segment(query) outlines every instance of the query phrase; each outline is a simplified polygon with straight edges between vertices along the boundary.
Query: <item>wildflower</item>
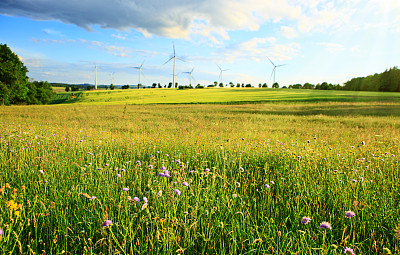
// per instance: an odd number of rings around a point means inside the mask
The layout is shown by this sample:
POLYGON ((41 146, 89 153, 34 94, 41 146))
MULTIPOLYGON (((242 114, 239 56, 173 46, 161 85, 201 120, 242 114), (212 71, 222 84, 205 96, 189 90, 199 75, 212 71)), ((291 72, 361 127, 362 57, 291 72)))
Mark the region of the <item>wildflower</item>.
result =
POLYGON ((153 169, 153 166, 151 165, 148 166, 149 169, 153 169))
POLYGON ((238 196, 238 194, 232 194, 233 199, 234 198, 237 198, 238 196))
POLYGON ((354 250, 350 248, 346 247, 344 250, 345 255, 346 254, 355 255, 354 250))
POLYGON ((165 174, 162 172, 161 172, 157 175, 160 177, 165 177, 165 174))
POLYGON ((355 184, 357 181, 356 179, 352 179, 352 180, 355 184))
POLYGON ((351 218, 355 216, 356 214, 352 211, 346 211, 345 214, 345 218, 351 218))
POLYGON ((141 210, 143 210, 147 208, 148 204, 146 203, 144 203, 141 208, 141 210))
POLYGON ((240 184, 241 183, 237 182, 235 183, 237 187, 240 187, 240 184))
POLYGON ((181 191, 179 189, 175 189, 174 191, 177 195, 181 195, 181 191))
POLYGON ((243 167, 239 167, 239 171, 242 172, 244 172, 244 168, 243 167))
POLYGON ((112 225, 112 221, 111 220, 107 220, 103 223, 102 227, 107 227, 111 225, 112 225))
POLYGON ((269 183, 274 185, 276 183, 273 181, 269 181, 271 182, 269 183))
POLYGON ((264 188, 268 188, 269 190, 270 187, 267 183, 266 185, 265 183, 264 188))
POLYGON ((44 183, 49 184, 49 182, 48 181, 44 181, 44 183))
POLYGON ((96 196, 92 196, 88 199, 92 200, 98 198, 96 196))
POLYGON ((158 197, 162 196, 162 190, 158 191, 158 192, 156 196, 158 197))
POLYGON ((143 197, 144 204, 145 202, 147 205, 148 201, 147 197, 143 197))
POLYGON ((116 177, 120 178, 121 176, 121 174, 118 174, 117 172, 116 177))
POLYGON ((307 217, 303 217, 301 221, 303 225, 304 224, 308 224, 311 220, 311 218, 307 217))
POLYGON ((136 161, 136 164, 139 166, 141 166, 141 162, 140 161, 136 161))
POLYGON ((187 183, 186 181, 181 184, 184 186, 189 186, 188 181, 187 183))
POLYGON ((163 166, 159 169, 162 170, 166 170, 166 168, 167 167, 163 166))
POLYGON ((205 168, 204 171, 206 172, 210 172, 210 169, 209 168, 205 168))
POLYGON ((44 171, 43 170, 39 170, 39 173, 44 174, 44 171))
POLYGON ((0 227, 0 235, 4 234, 3 233, 3 231, 0 227))
POLYGON ((362 141, 362 146, 365 146, 365 141, 362 141))
POLYGON ((330 228, 328 229, 332 229, 332 228, 330 224, 331 223, 325 222, 323 222, 320 224, 320 228, 325 229, 330 228))
POLYGON ((190 214, 186 211, 184 212, 183 213, 187 215, 188 214, 190 214))
POLYGON ((136 202, 140 202, 140 199, 138 197, 134 197, 133 200, 136 202))
POLYGON ((125 187, 121 190, 125 191, 129 191, 129 188, 125 187))

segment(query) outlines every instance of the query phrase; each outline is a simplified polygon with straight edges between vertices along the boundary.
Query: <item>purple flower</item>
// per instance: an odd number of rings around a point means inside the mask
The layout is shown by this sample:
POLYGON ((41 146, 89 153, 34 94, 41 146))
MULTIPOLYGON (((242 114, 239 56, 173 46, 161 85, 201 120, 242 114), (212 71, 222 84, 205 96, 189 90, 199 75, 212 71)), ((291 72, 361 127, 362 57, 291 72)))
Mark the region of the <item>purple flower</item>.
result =
POLYGON ((98 198, 96 196, 92 196, 88 199, 92 200, 98 198))
POLYGON ((165 177, 165 174, 161 172, 157 175, 160 177, 165 177))
POLYGON ((356 179, 352 179, 352 180, 355 184, 357 181, 356 179))
POLYGON ((141 166, 141 161, 136 161, 136 164, 139 166, 141 166))
POLYGON ((301 224, 306 224, 310 222, 311 220, 311 218, 307 217, 303 217, 301 221, 303 223, 301 224))
POLYGON ((345 255, 346 254, 355 255, 354 250, 350 248, 346 247, 344 250, 345 255))
POLYGON ((129 191, 129 188, 125 187, 121 190, 125 191, 129 191))
POLYGON ((45 172, 43 170, 39 170, 39 173, 43 174, 45 172))
POLYGON ((141 210, 143 210, 147 208, 148 204, 146 203, 144 203, 141 208, 141 210))
POLYGON ((189 186, 188 181, 187 183, 186 181, 181 184, 184 186, 189 186))
POLYGON ((112 221, 110 220, 106 220, 103 224, 102 226, 104 227, 108 227, 108 226, 112 225, 112 221))
POLYGON ((153 169, 153 166, 151 165, 148 166, 149 169, 153 169))
POLYGON ((121 174, 118 174, 117 172, 116 177, 120 178, 121 176, 121 174))
POLYGON ((273 181, 269 181, 271 182, 269 183, 274 185, 276 183, 273 181))
POLYGON ((167 167, 163 166, 159 169, 162 170, 166 170, 166 168, 167 167))
POLYGON ((323 222, 320 224, 320 228, 324 229, 328 229, 326 228, 331 229, 333 228, 331 226, 330 223, 326 222, 323 222))
POLYGON ((134 197, 133 200, 136 202, 140 202, 140 199, 138 197, 134 197))
POLYGON ((143 197, 144 204, 145 202, 147 205, 148 201, 147 197, 143 197))
POLYGON ((357 215, 352 211, 346 211, 345 214, 345 218, 351 218, 357 215))
POLYGON ((270 187, 270 185, 266 184, 265 183, 264 188, 265 188, 269 189, 270 187))
POLYGON ((210 172, 210 169, 209 168, 205 168, 204 171, 206 172, 210 172))
POLYGON ((239 167, 239 171, 242 172, 244 172, 244 168, 243 167, 239 167))
POLYGON ((177 195, 181 195, 181 191, 179 189, 175 189, 174 191, 176 194, 177 195))
POLYGON ((45 180, 44 183, 49 184, 49 182, 45 180))
POLYGON ((0 227, 0 235, 4 234, 3 233, 3 231, 0 227))
POLYGON ((156 196, 159 197, 163 196, 162 195, 162 190, 160 190, 157 194, 156 196))

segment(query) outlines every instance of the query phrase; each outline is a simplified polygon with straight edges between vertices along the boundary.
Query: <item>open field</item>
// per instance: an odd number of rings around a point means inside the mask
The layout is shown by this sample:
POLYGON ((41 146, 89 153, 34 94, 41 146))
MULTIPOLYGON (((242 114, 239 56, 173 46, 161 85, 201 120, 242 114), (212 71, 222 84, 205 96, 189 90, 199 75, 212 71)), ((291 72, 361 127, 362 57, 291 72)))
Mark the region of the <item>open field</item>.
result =
MULTIPOLYGON (((400 224, 400 165, 400 102, 396 99, 382 103, 380 98, 360 103, 372 93, 348 102, 300 102, 303 94, 292 95, 285 98, 300 98, 294 102, 281 102, 258 104, 191 104, 200 98, 191 99, 178 93, 196 93, 191 90, 167 92, 162 105, 153 104, 160 96, 156 90, 140 90, 141 97, 125 103, 122 96, 114 99, 121 104, 93 105, 89 99, 112 94, 106 92, 88 92, 77 98, 82 105, 22 106, 0 107, 0 228, 4 232, 0 237, 0 253, 28 254, 296 254, 342 254, 347 246, 358 254, 382 254, 389 249, 394 254, 399 254, 400 224), (319 227, 323 221, 330 223, 332 229, 319 227), (303 216, 312 219, 306 224, 302 223, 303 216), (182 104, 173 104, 173 98, 182 104), (141 101, 146 105, 135 105, 141 101)), ((376 93, 377 97, 398 99, 398 94, 376 93)), ((329 93, 313 94, 313 97, 328 98, 334 95, 329 93)), ((256 98, 258 89, 248 90, 249 97, 256 98)), ((232 96, 232 102, 241 100, 232 96)), ((352 98, 350 93, 342 98, 352 98)))
POLYGON ((350 102, 387 101, 392 101, 400 102, 400 94, 387 92, 343 91, 326 90, 290 89, 238 88, 206 88, 204 89, 186 89, 182 90, 172 89, 145 89, 135 90, 131 89, 127 90, 108 90, 77 92, 66 92, 57 94, 53 101, 54 104, 98 104, 112 105, 129 104, 197 104, 201 103, 212 104, 235 104, 254 103, 277 102, 304 102, 327 101, 350 102), (72 93, 75 97, 71 98, 72 93))

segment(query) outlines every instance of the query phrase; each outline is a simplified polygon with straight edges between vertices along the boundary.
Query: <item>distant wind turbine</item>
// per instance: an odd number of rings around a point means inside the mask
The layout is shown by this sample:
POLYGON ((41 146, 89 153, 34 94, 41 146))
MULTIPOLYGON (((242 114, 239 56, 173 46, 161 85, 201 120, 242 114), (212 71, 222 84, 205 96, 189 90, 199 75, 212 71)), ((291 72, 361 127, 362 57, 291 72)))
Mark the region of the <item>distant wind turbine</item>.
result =
POLYGON ((274 67, 272 71, 271 76, 272 78, 272 74, 274 76, 273 83, 274 84, 275 84, 275 80, 276 70, 278 67, 284 66, 287 64, 276 65, 273 63, 271 59, 267 56, 267 57, 271 63, 274 67))
POLYGON ((96 64, 93 70, 95 70, 95 88, 97 91, 97 69, 99 68, 96 64))
POLYGON ((175 67, 176 59, 177 59, 181 61, 186 62, 182 59, 181 59, 178 57, 176 55, 174 44, 173 42, 173 56, 167 61, 162 65, 165 65, 166 64, 173 59, 173 82, 172 87, 176 86, 175 85, 175 67))
POLYGON ((188 85, 191 85, 192 77, 193 77, 192 74, 194 70, 194 66, 190 72, 183 72, 183 73, 191 75, 190 76, 190 84, 188 85))
POLYGON ((139 84, 141 84, 141 78, 142 68, 145 61, 143 61, 141 65, 137 67, 133 67, 134 69, 138 69, 139 71, 139 80, 138 87, 139 89, 139 84))
POLYGON ((220 78, 220 83, 222 83, 222 75, 224 71, 227 71, 231 69, 223 69, 217 64, 216 63, 217 67, 220 69, 219 80, 220 78))
POLYGON ((110 74, 111 80, 111 84, 115 83, 114 82, 114 72, 113 72, 111 73, 110 74))

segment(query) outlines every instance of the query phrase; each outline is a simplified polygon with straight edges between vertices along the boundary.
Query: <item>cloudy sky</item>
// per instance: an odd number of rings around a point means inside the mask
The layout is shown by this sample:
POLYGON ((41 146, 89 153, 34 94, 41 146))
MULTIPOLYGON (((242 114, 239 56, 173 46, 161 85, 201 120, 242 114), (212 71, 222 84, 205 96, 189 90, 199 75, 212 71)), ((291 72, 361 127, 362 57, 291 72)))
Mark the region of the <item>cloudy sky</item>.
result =
POLYGON ((223 72, 223 83, 250 83, 254 85, 266 82, 270 87, 272 83, 271 73, 273 68, 267 56, 277 65, 287 64, 277 68, 276 80, 281 86, 306 82, 315 83, 328 82, 341 84, 352 78, 382 72, 387 68, 400 65, 400 0, 164 0, 0 0, 0 43, 6 44, 21 57, 29 71, 28 76, 36 80, 46 80, 50 82, 85 83, 94 83, 94 65, 98 66, 98 84, 110 84, 112 76, 115 84, 138 84, 138 69, 131 68, 143 64, 142 84, 165 83, 172 81, 173 63, 163 64, 172 57, 174 43, 177 57, 185 61, 176 60, 176 79, 179 84, 189 84, 189 75, 185 73, 194 69, 192 83, 209 84, 219 80, 220 71, 218 66, 228 71, 223 72))

